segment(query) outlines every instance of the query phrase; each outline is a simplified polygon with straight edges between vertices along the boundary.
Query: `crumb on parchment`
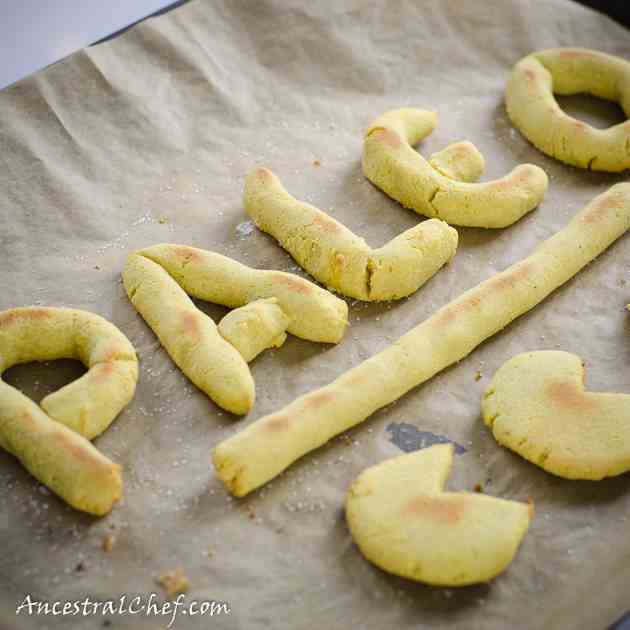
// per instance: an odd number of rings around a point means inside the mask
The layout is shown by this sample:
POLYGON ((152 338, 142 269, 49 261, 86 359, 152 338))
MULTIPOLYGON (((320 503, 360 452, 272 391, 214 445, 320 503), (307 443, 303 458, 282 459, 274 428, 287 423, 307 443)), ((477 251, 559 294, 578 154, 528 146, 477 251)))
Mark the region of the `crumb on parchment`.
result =
POLYGON ((115 544, 116 540, 114 534, 108 533, 103 538, 101 544, 102 550, 107 553, 111 552, 115 544))
POLYGON ((174 596, 187 591, 189 587, 189 583, 188 579, 184 573, 182 568, 179 567, 171 571, 168 571, 163 574, 155 581, 164 589, 168 596, 174 596))

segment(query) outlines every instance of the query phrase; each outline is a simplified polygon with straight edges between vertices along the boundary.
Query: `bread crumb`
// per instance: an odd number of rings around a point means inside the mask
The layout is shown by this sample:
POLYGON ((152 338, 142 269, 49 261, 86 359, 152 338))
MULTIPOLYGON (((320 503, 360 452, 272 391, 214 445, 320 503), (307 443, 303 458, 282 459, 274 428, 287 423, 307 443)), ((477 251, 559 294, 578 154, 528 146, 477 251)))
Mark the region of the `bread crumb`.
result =
POLYGON ((108 553, 111 552, 114 546, 116 539, 114 535, 110 533, 104 536, 101 544, 102 550, 108 553))
POLYGON ((161 224, 166 224, 168 221, 169 220, 165 217, 161 217, 158 219, 158 223, 161 224))
POLYGON ((474 492, 478 493, 482 493, 483 491, 483 487, 480 483, 476 483, 474 487, 474 492))
POLYGON ((320 160, 317 159, 313 161, 313 165, 317 167, 321 166, 321 164, 320 160))
POLYGON ((164 589, 169 596, 173 596, 187 591, 189 587, 189 582, 182 569, 180 567, 162 574, 157 580, 157 583, 164 589))
POLYGON ((96 270, 100 270, 100 266, 98 265, 94 265, 94 269, 96 270))
POLYGON ((481 380, 482 376, 482 373, 480 371, 476 371, 475 374, 474 379, 475 377, 475 381, 477 381, 481 380))

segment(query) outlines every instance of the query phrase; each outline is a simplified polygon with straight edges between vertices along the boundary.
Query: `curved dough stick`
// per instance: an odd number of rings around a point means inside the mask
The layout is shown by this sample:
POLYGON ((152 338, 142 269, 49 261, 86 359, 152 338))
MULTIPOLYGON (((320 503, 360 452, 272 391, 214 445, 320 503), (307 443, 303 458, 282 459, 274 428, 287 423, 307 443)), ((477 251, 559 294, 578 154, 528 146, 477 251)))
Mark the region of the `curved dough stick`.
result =
POLYGON ((529 526, 533 511, 532 505, 474 493, 443 491, 452 466, 453 445, 445 444, 389 459, 364 471, 350 487, 346 501, 346 517, 353 538, 364 556, 385 571, 428 584, 444 586, 462 586, 488 581, 504 571, 511 562, 529 526))
POLYGON ((457 232, 445 223, 436 219, 424 222, 398 236, 381 248, 372 250, 366 242, 327 214, 309 204, 298 201, 286 191, 277 177, 269 169, 259 168, 246 177, 244 203, 246 210, 260 229, 272 235, 306 271, 329 288, 348 296, 363 300, 389 300, 401 298, 412 294, 454 256, 457 245, 457 232))
POLYGON ((414 387, 427 380, 446 367, 464 358, 478 345, 539 303, 553 291, 571 278, 630 228, 630 183, 616 185, 592 201, 564 228, 540 245, 531 255, 466 292, 404 335, 389 347, 341 375, 332 383, 298 398, 284 408, 255 422, 214 449, 213 460, 218 475, 234 495, 242 496, 271 479, 300 457, 364 420, 378 409, 394 401, 414 387))
POLYGON ((343 334, 347 321, 347 305, 333 295, 300 277, 282 272, 255 270, 218 254, 182 245, 160 244, 130 254, 123 272, 123 282, 131 302, 155 333, 173 360, 187 377, 221 407, 235 414, 245 414, 251 409, 255 398, 254 382, 246 362, 237 349, 222 337, 212 319, 196 307, 188 295, 227 306, 238 307, 260 298, 275 297, 279 306, 289 319, 288 330, 298 336, 317 341, 338 342, 343 334))
POLYGON ((365 176, 375 185, 404 206, 426 216, 436 217, 455 225, 491 228, 499 228, 509 226, 538 205, 544 197, 548 184, 548 178, 543 170, 531 164, 520 165, 503 178, 483 183, 460 182, 445 176, 440 170, 440 160, 429 163, 411 147, 434 130, 437 118, 435 113, 417 109, 405 108, 388 112, 374 121, 367 130, 364 140, 362 164, 365 176))
POLYGON ((585 92, 601 98, 619 103, 626 114, 630 118, 630 62, 623 59, 592 50, 576 48, 561 48, 535 52, 519 61, 514 68, 506 90, 506 103, 508 114, 513 123, 529 141, 546 154, 568 164, 591 170, 618 172, 630 168, 630 120, 604 129, 597 129, 564 113, 552 94, 568 95, 585 92))
POLYGON ((85 375, 44 398, 40 407, 16 389, 0 380, 0 446, 18 458, 29 472, 74 508, 98 515, 106 514, 121 496, 122 486, 120 467, 98 452, 88 440, 103 432, 133 396, 138 376, 137 358, 130 342, 115 326, 95 314, 75 309, 31 307, 12 309, 0 312, 0 373, 16 364, 65 358, 81 360, 89 369, 85 375))
POLYGON ((484 421, 491 429, 496 440, 546 471, 565 478, 597 480, 627 472, 630 468, 630 395, 587 392, 584 387, 584 366, 579 356, 559 351, 539 351, 515 356, 498 369, 484 395, 482 409, 484 421))
POLYGON ((218 330, 222 337, 237 349, 246 362, 250 362, 264 350, 273 347, 281 347, 286 339, 286 330, 291 320, 278 305, 278 298, 268 298, 254 301, 227 314, 218 324, 218 330))

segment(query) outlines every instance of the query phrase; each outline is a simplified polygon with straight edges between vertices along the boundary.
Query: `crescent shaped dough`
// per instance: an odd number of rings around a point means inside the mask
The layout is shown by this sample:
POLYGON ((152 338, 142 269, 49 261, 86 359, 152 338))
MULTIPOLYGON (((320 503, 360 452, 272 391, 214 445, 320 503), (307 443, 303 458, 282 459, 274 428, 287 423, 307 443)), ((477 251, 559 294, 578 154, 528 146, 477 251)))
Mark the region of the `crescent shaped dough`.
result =
POLYGON ((630 168, 630 120, 604 129, 597 129, 564 113, 552 94, 568 95, 585 92, 600 98, 619 103, 626 115, 630 118, 630 62, 623 59, 592 50, 576 48, 561 48, 535 52, 519 61, 514 68, 506 89, 506 103, 508 115, 517 129, 542 152, 567 164, 591 170, 617 172, 630 168))
MULTIPOLYGON (((272 336, 264 342, 270 344, 286 330, 297 336, 314 341, 337 343, 343 335, 347 321, 347 304, 304 278, 282 272, 253 269, 221 255, 192 247, 173 244, 158 244, 133 253, 129 256, 123 274, 123 283, 131 302, 155 333, 173 360, 187 377, 221 407, 235 414, 245 414, 252 408, 255 398, 254 382, 242 351, 249 357, 254 348, 261 352, 260 339, 241 339, 240 351, 225 339, 211 318, 197 308, 189 296, 231 307, 241 307, 262 298, 274 298, 289 322, 280 331, 277 322, 272 326, 272 336)), ((242 312, 229 319, 221 327, 228 338, 234 334, 234 318, 243 318, 242 312)), ((251 325, 239 327, 241 336, 256 335, 261 329, 251 325)), ((259 304, 245 312, 246 319, 263 307, 259 304)))
MULTIPOLYGON (((259 168, 247 176, 244 195, 244 205, 249 215, 260 229, 272 235, 306 271, 329 288, 347 296, 366 301, 383 301, 401 298, 412 294, 454 256, 458 239, 457 232, 445 223, 436 219, 424 222, 404 232, 379 249, 373 249, 362 239, 327 214, 309 204, 298 201, 286 191, 277 177, 269 169, 259 168)), ((448 155, 441 157, 444 168, 451 168, 448 155)))
POLYGON ((213 461, 218 475, 234 495, 242 496, 273 478, 300 457, 361 422, 377 410, 389 404, 446 367, 464 358, 485 340, 534 307, 576 274, 630 228, 630 183, 616 185, 594 199, 561 230, 545 241, 529 256, 466 292, 401 337, 389 347, 342 374, 330 384, 300 397, 281 410, 257 420, 242 431, 219 444, 213 451, 213 461))
POLYGON ((0 374, 15 364, 66 358, 81 360, 89 369, 82 377, 47 396, 38 405, 15 388, 0 380, 0 446, 16 457, 31 474, 74 508, 97 515, 107 514, 122 494, 121 468, 101 454, 89 441, 104 431, 134 395, 138 374, 137 358, 131 343, 114 325, 93 313, 69 308, 27 307, 0 311, 0 374))
POLYGON ((482 409, 485 424, 490 427, 497 441, 548 472, 569 479, 601 480, 630 470, 630 395, 586 392, 584 386, 584 366, 579 356, 559 351, 540 351, 517 355, 505 363, 495 374, 484 395, 482 409))
MULTIPOLYGON (((502 228, 512 224, 540 204, 547 189, 548 179, 544 171, 537 166, 526 164, 518 166, 503 178, 483 183, 472 183, 449 178, 449 171, 442 168, 442 160, 434 156, 430 163, 411 147, 428 135, 436 127, 437 117, 435 113, 419 109, 403 108, 385 113, 370 125, 364 139, 362 163, 364 174, 371 182, 405 207, 429 217, 436 217, 454 225, 490 228, 502 228)), ((478 152, 467 149, 461 161, 478 160, 475 156, 478 152)), ((475 173, 475 167, 468 166, 463 171, 475 173)))
POLYGON ((532 505, 475 493, 443 491, 452 466, 453 445, 443 444, 393 458, 365 470, 350 487, 346 500, 346 518, 353 538, 365 558, 387 572, 424 583, 441 586, 462 586, 489 581, 505 570, 512 561, 534 515, 532 505))

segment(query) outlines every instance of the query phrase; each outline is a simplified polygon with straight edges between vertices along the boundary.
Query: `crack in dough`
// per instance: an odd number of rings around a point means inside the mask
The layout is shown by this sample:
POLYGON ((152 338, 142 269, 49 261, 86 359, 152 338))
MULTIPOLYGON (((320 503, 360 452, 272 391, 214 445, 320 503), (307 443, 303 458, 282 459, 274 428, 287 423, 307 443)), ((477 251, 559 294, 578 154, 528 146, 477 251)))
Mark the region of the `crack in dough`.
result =
POLYGON ((347 296, 366 301, 384 301, 402 298, 412 294, 454 256, 458 239, 457 231, 444 222, 437 219, 425 221, 394 238, 381 248, 373 249, 361 238, 327 214, 313 206, 295 199, 285 189, 278 178, 268 169, 258 168, 247 177, 244 194, 244 207, 259 229, 271 235, 290 253, 300 266, 328 288, 347 296), (289 238, 290 234, 299 234, 301 239, 289 238))
POLYGON ((566 95, 585 93, 620 104, 626 116, 630 118, 630 61, 589 49, 573 48, 559 48, 535 52, 522 59, 515 65, 506 90, 506 105, 508 114, 514 125, 526 138, 542 152, 562 162, 588 170, 618 172, 630 168, 630 120, 604 129, 597 129, 564 113, 554 98, 554 94, 566 95))
POLYGON ((405 207, 429 217, 438 217, 452 225, 491 228, 502 228, 512 224, 539 205, 547 191, 548 179, 544 171, 535 165, 527 164, 520 165, 502 178, 484 183, 473 183, 482 173, 484 166, 483 157, 470 142, 462 142, 451 145, 427 161, 412 147, 433 131, 437 123, 437 115, 433 112, 411 108, 403 108, 385 113, 370 125, 364 139, 362 165, 364 174, 371 182, 405 207))

